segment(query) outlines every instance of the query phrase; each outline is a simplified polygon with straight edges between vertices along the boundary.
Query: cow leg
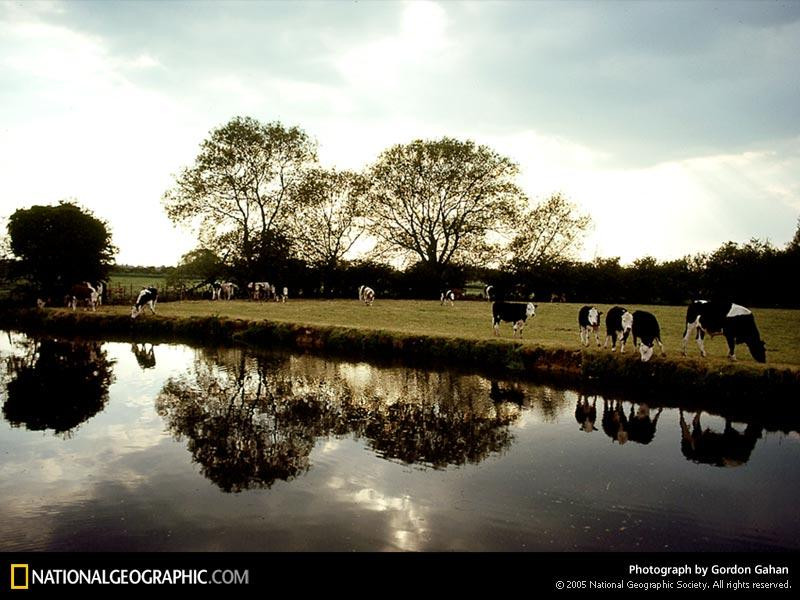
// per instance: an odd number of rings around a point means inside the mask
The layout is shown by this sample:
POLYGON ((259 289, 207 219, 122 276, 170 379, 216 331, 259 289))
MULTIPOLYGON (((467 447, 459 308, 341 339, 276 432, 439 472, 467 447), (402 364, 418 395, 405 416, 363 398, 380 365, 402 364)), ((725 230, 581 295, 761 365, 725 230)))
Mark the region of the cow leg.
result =
POLYGON ((735 337, 731 334, 725 334, 726 339, 729 349, 729 353, 728 358, 733 361, 737 360, 735 356, 735 337))
POLYGON ((627 341, 627 334, 626 332, 621 334, 620 337, 620 353, 624 353, 625 351, 625 345, 627 341))
POLYGON ((148 303, 148 305, 150 309, 152 314, 156 314, 156 312, 154 308, 155 304, 155 301, 152 301, 148 303))
POLYGON ((524 321, 521 320, 517 322, 518 331, 520 339, 522 336, 522 331, 525 325, 525 321, 524 321))
POLYGON ((499 322, 494 320, 493 321, 493 326, 494 336, 499 336, 499 322))
POLYGON ((585 327, 580 327, 580 341, 582 346, 587 346, 588 344, 588 332, 585 327))
POLYGON ((616 348, 617 340, 617 332, 613 331, 611 335, 612 346, 611 347, 611 352, 615 352, 616 348))
POLYGON ((702 328, 698 328, 696 341, 698 346, 700 350, 701 356, 706 357, 706 352, 704 346, 704 341, 705 333, 702 328))
POLYGON ((656 340, 658 343, 660 347, 660 350, 661 356, 666 356, 665 352, 664 351, 664 346, 660 338, 656 338, 656 340))
POLYGON ((600 343, 598 332, 598 328, 596 326, 594 329, 594 335, 596 342, 597 347, 600 347, 601 344, 600 343))
POLYGON ((687 356, 688 341, 691 334, 695 329, 696 325, 695 323, 686 323, 685 329, 682 341, 682 352, 683 356, 687 356))

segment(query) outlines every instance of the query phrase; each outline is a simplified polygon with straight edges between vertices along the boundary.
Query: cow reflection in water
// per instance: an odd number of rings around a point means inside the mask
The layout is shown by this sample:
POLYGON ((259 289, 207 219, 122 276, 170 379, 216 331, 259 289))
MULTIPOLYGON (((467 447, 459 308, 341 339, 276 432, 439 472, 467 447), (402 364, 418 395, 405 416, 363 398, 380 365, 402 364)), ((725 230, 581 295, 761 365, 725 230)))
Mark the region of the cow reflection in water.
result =
POLYGON ((656 413, 655 417, 651 417, 651 410, 648 404, 642 402, 635 411, 635 404, 632 403, 630 413, 628 419, 628 436, 630 440, 643 444, 648 444, 654 439, 658 420, 664 408, 659 408, 656 413))
POLYGON ((616 441, 620 444, 625 444, 628 440, 628 420, 626 416, 621 403, 619 400, 614 401, 604 399, 602 420, 601 421, 603 431, 614 441, 616 441))
POLYGON ((733 427, 730 419, 726 418, 723 433, 714 431, 709 428, 703 429, 700 422, 701 411, 696 412, 690 428, 685 419, 682 408, 680 414, 680 424, 682 433, 681 450, 685 457, 693 462, 712 465, 720 467, 734 467, 742 465, 748 461, 757 441, 762 436, 762 430, 760 426, 748 423, 743 433, 733 427))
POLYGON ((596 407, 597 397, 595 396, 590 406, 588 396, 580 396, 579 394, 575 410, 575 418, 579 425, 580 431, 589 432, 597 431, 595 425, 597 417, 597 412, 596 407))
POLYGON ((23 341, 23 353, 8 357, 6 361, 7 378, 6 389, 6 399, 3 405, 3 416, 14 426, 38 431, 51 429, 57 434, 70 437, 73 430, 96 414, 103 410, 108 399, 108 389, 113 380, 113 361, 109 360, 100 342, 81 342, 51 339, 23 341))
POLYGON ((510 446, 512 438, 507 426, 518 417, 519 412, 500 410, 490 399, 485 381, 476 377, 401 369, 358 368, 309 357, 248 356, 242 349, 220 350, 215 356, 199 352, 191 370, 168 381, 157 398, 156 408, 178 440, 186 439, 188 448, 205 476, 227 493, 253 488, 270 488, 275 481, 295 478, 309 469, 309 456, 319 438, 330 436, 353 436, 366 439, 375 453, 384 458, 437 468, 479 461, 510 446))
POLYGON ((149 344, 149 349, 147 348, 148 344, 144 343, 145 344, 132 343, 131 349, 139 366, 143 370, 155 368, 156 364, 156 360, 154 354, 154 348, 153 344, 149 344))
POLYGON ((622 403, 618 401, 604 400, 604 408, 602 420, 602 426, 605 433, 614 441, 623 444, 630 440, 645 445, 650 443, 654 439, 658 421, 663 409, 659 408, 655 416, 651 417, 651 409, 647 403, 640 403, 637 409, 635 403, 631 403, 629 414, 626 416, 622 403))

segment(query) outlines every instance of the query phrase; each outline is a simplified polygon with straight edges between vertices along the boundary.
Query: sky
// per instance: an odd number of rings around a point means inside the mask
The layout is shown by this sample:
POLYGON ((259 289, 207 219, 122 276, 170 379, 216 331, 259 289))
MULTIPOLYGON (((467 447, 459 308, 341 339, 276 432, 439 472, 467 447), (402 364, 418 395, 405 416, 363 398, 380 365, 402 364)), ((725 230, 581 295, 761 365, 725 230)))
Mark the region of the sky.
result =
POLYGON ((794 236, 800 211, 800 1, 714 2, 529 2, 383 1, 266 2, 92 1, 43 2, 0 0, 0 227, 16 209, 73 198, 110 224, 121 264, 170 265, 198 244, 195 233, 173 226, 164 213, 160 199, 183 167, 191 165, 208 133, 238 115, 299 126, 317 140, 323 166, 364 170, 390 145, 447 136, 483 143, 520 164, 519 183, 533 204, 561 191, 594 221, 579 257, 620 257, 623 263, 648 255, 663 260, 713 250, 726 241, 745 242, 754 236, 782 247, 794 236))

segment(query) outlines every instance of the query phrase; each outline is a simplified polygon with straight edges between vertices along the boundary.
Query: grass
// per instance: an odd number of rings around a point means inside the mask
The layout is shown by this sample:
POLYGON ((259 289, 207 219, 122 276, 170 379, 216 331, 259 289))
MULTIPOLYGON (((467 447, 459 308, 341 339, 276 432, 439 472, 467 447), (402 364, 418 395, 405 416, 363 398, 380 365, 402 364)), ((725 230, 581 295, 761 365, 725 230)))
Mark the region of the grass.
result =
MULTIPOLYGON (((242 300, 213 302, 209 300, 162 303, 157 306, 158 314, 168 317, 218 317, 256 321, 264 319, 271 321, 313 326, 342 327, 459 339, 492 340, 491 309, 488 302, 457 302, 454 307, 441 306, 438 301, 391 300, 379 301, 369 308, 355 300, 306 300, 292 299, 286 303, 263 302, 259 303, 242 300)), ((800 311, 780 309, 754 309, 757 324, 767 345, 767 367, 755 363, 744 345, 738 345, 736 354, 740 365, 758 368, 785 367, 796 369, 800 366, 800 311)), ((558 303, 543 303, 538 305, 537 314, 524 329, 522 343, 527 346, 539 346, 548 349, 580 350, 577 322, 577 313, 582 304, 558 303)), ((709 359, 701 360, 696 343, 690 342, 688 358, 681 355, 681 341, 684 327, 685 307, 628 305, 629 310, 643 309, 652 312, 659 320, 668 360, 690 364, 701 362, 707 366, 728 365, 726 341, 721 337, 705 338, 709 359)), ((103 306, 101 311, 113 314, 128 314, 129 308, 118 306, 103 306)), ((503 323, 500 339, 512 340, 512 332, 509 324, 503 323)), ((587 353, 602 354, 603 350, 591 345, 587 353)), ((597 305, 605 313, 611 305, 597 305)), ((627 350, 632 356, 633 350, 629 342, 627 350)), ((665 360, 657 356, 653 360, 665 360)))

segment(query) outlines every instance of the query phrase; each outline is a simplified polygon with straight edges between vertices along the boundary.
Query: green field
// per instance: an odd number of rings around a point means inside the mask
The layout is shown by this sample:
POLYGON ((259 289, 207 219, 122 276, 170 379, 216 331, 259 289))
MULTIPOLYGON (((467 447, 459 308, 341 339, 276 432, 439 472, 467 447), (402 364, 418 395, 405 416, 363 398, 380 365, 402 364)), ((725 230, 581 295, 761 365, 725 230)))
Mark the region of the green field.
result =
MULTIPOLYGON (((457 302, 454 307, 441 306, 438 301, 378 300, 371 308, 353 300, 292 300, 286 303, 235 301, 190 301, 158 304, 157 310, 160 315, 180 317, 212 315, 237 319, 282 321, 300 324, 350 327, 459 338, 486 339, 493 337, 490 303, 486 302, 457 302)), ((757 323, 767 348, 767 366, 800 367, 800 311, 780 309, 754 309, 757 323)), ((579 349, 577 314, 581 304, 557 303, 538 304, 537 313, 524 329, 522 342, 550 348, 579 349)), ((685 307, 627 305, 628 310, 644 309, 654 313, 658 318, 668 360, 698 360, 699 351, 695 343, 690 342, 688 359, 681 356, 681 338, 684 330, 685 307)), ((727 345, 723 337, 705 338, 711 364, 727 364, 727 345)), ((739 345, 736 354, 742 364, 755 364, 745 345, 739 345)), ((502 339, 512 339, 511 325, 503 323, 500 330, 502 339)), ((116 313, 128 312, 125 306, 108 306, 100 310, 116 313)), ((611 305, 597 305, 600 310, 607 311, 611 305)), ((590 345, 590 352, 603 352, 590 345)), ((627 352, 633 350, 629 342, 627 352)), ((653 360, 664 360, 657 356, 653 360)))

